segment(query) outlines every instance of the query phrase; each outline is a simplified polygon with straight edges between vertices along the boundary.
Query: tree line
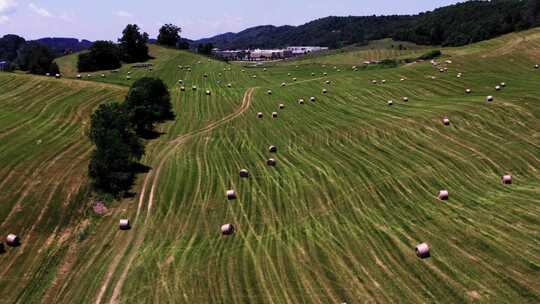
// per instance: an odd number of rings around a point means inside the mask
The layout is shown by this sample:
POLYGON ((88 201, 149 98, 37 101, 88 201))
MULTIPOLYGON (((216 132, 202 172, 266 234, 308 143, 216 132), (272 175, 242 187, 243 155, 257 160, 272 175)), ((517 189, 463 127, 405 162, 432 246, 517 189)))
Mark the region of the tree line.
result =
POLYGON ((8 70, 13 70, 17 69, 31 73, 43 75, 49 73, 52 75, 59 73, 59 68, 54 62, 55 56, 51 50, 46 46, 40 43, 33 41, 27 41, 20 36, 8 34, 0 38, 0 60, 5 60, 9 62, 8 70))
POLYGON ((158 134, 155 130, 155 125, 175 118, 167 86, 160 79, 147 77, 140 79, 133 83, 123 103, 106 103, 99 106, 91 116, 91 123, 88 136, 95 148, 91 156, 88 173, 92 181, 93 189, 99 193, 112 195, 118 197, 128 193, 134 182, 137 174, 146 168, 138 162, 145 152, 143 140, 155 138, 158 134))
POLYGON ((371 40, 387 38, 427 45, 458 46, 493 38, 497 36, 515 31, 528 29, 533 27, 540 26, 540 0, 501 0, 485 1, 473 0, 440 8, 430 12, 413 15, 370 16, 328 17, 312 21, 300 26, 260 26, 248 29, 235 34, 228 33, 209 38, 196 41, 197 45, 211 43, 218 48, 227 49, 277 48, 298 45, 315 45, 336 48, 354 44, 362 45, 371 40))

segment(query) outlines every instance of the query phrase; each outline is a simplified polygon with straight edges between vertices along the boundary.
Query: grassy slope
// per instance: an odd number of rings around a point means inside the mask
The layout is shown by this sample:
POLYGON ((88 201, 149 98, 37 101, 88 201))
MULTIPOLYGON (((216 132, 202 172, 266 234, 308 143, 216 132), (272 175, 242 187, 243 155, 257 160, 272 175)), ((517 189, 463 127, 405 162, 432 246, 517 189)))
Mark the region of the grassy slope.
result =
MULTIPOLYGON (((144 75, 160 76, 170 85, 178 119, 161 127, 165 135, 150 143, 144 162, 155 168, 164 160, 152 203, 148 199, 150 188, 141 202, 138 197, 114 205, 110 214, 102 219, 92 218, 93 230, 86 240, 76 243, 76 251, 61 278, 57 274, 65 260, 40 263, 15 256, 16 250, 0 257, 10 263, 0 281, 0 289, 19 291, 8 294, 8 302, 39 300, 40 292, 27 286, 46 286, 56 280, 49 302, 93 302, 103 287, 102 302, 116 299, 120 302, 241 303, 438 302, 539 302, 540 297, 537 279, 540 262, 539 231, 540 147, 539 72, 531 69, 533 61, 540 61, 540 30, 533 30, 468 47, 444 50, 454 61, 448 74, 440 74, 428 64, 416 64, 395 69, 355 72, 345 68, 341 74, 314 62, 300 63, 300 67, 282 66, 241 72, 239 67, 210 62, 190 54, 153 47, 155 71, 133 71, 133 80, 144 75), (257 87, 251 108, 237 119, 171 148, 171 142, 180 135, 197 130, 239 108, 245 90, 257 87), (272 170, 264 165, 267 145, 278 145, 278 166, 272 170), (432 258, 420 261, 414 254, 414 245, 426 240, 432 248, 432 258), (209 98, 201 90, 180 92, 175 82, 179 79, 214 92, 209 98), (118 217, 138 218, 131 232, 116 231, 118 217), (219 225, 231 221, 239 228, 235 236, 226 238, 219 236, 219 225), (450 189, 450 201, 443 203, 434 198, 438 189, 450 189), (510 171, 516 180, 512 186, 501 186, 499 177, 510 171), (240 199, 227 203, 223 192, 235 187, 240 199), (268 118, 279 102, 287 104, 277 119, 268 118), (238 169, 249 168, 253 176, 248 180, 238 179, 238 169), (317 96, 317 102, 298 106, 296 99, 317 96), (492 87, 503 80, 509 87, 496 94, 492 87), (453 124, 447 128, 439 122, 444 114, 449 116, 453 124), (192 64, 193 72, 178 70, 177 65, 192 64), (371 85, 372 78, 389 80, 385 85, 371 85), (496 95, 496 101, 488 104, 483 101, 487 94, 496 95), (267 114, 261 121, 254 116, 259 110, 267 114), (29 279, 10 280, 23 272, 29 279), (410 98, 409 104, 398 101, 403 95, 410 98), (393 108, 385 104, 390 98, 397 102, 393 108), (285 80, 291 84, 283 89, 278 85, 285 80), (470 96, 463 93, 468 87, 474 90, 470 96), (461 79, 454 77, 458 71, 465 74, 461 79), (299 79, 292 85, 289 74, 299 79), (330 92, 321 95, 323 86, 330 92), (330 75, 323 79, 323 70, 330 75)), ((93 80, 127 85, 125 66, 120 73, 93 80)), ((32 224, 10 220, 1 228, 25 229, 32 224)), ((21 163, 31 163, 32 153, 21 154, 21 163)), ((20 248, 29 256, 43 244, 36 242, 36 248, 20 248)), ((73 81, 91 90, 95 82, 73 81)), ((36 99, 25 89, 21 93, 28 102, 36 99)), ((140 177, 137 191, 142 190, 145 176, 140 177)), ((13 141, 29 147, 21 138, 13 137, 13 141)), ((1 151, 3 165, 11 157, 1 151)), ((22 83, 23 76, 9 76, 22 83)), ((22 214, 41 211, 28 208, 22 214)), ((4 169, 3 174, 19 171, 4 169)))

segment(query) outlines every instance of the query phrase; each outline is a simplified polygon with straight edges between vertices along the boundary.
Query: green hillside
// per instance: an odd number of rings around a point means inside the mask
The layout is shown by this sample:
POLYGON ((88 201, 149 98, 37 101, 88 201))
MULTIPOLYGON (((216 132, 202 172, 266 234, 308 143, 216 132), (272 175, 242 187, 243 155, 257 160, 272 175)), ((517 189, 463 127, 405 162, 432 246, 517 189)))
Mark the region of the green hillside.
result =
MULTIPOLYGON (((385 69, 353 70, 349 53, 336 54, 326 63, 316 58, 264 68, 245 67, 206 59, 195 54, 151 46, 153 69, 133 69, 127 64, 118 73, 98 72, 77 81, 72 57, 57 60, 67 78, 59 79, 0 73, 0 186, 2 234, 17 233, 23 244, 0 255, 0 289, 3 303, 494 303, 540 303, 540 241, 540 71, 532 67, 540 61, 540 28, 465 47, 443 49, 446 73, 426 62, 385 69), (91 112, 101 102, 122 99, 130 83, 143 76, 161 77, 170 88, 177 119, 161 126, 162 137, 148 142, 143 163, 153 168, 149 173, 139 176, 133 197, 109 204, 106 215, 95 215, 87 188, 86 168, 91 147, 83 134, 91 112), (418 259, 414 249, 421 242, 430 244, 431 258, 418 259), (233 236, 221 236, 220 226, 231 222, 237 230, 233 236), (134 228, 128 231, 118 230, 118 219, 129 218, 134 228), (451 194, 448 201, 437 200, 437 193, 445 188, 451 194), (239 198, 228 202, 224 192, 234 188, 239 198), (500 183, 504 173, 514 176, 511 186, 500 183), (250 178, 240 178, 239 169, 249 169, 250 178), (266 166, 267 158, 276 158, 277 167, 266 166), (503 81, 507 85, 498 92, 494 88, 503 81), (268 152, 269 145, 277 145, 277 153, 268 152), (442 123, 443 117, 450 118, 450 126, 442 123), (494 102, 485 102, 488 95, 494 95, 494 102)), ((381 50, 378 59, 403 55, 381 50)))

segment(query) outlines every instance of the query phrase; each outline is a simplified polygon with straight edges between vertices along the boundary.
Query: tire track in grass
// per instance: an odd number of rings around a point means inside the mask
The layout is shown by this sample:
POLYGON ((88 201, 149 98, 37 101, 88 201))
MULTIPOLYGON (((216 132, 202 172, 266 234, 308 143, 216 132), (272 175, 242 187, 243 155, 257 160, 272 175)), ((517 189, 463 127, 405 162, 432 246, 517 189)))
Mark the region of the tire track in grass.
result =
MULTIPOLYGON (((134 222, 136 224, 139 218, 144 204, 146 203, 147 211, 144 216, 144 224, 147 224, 153 206, 155 193, 161 172, 165 163, 178 147, 190 140, 193 137, 207 133, 235 119, 245 113, 251 106, 253 94, 257 88, 250 88, 245 92, 241 106, 234 112, 215 122, 209 124, 201 129, 182 135, 167 143, 168 147, 158 157, 160 161, 153 174, 148 174, 145 179, 143 184, 143 188, 140 193, 136 216, 134 222), (151 179, 150 194, 145 202, 145 196, 151 179)), ((142 231, 137 236, 127 258, 128 260, 115 286, 109 303, 119 303, 120 294, 130 268, 136 256, 137 250, 143 242, 146 230, 144 225, 142 231)), ((104 281, 100 289, 95 302, 97 304, 101 303, 104 295, 108 288, 113 275, 116 271, 122 259, 128 251, 129 244, 133 243, 134 233, 131 233, 130 239, 125 242, 120 254, 115 257, 109 267, 104 281)))

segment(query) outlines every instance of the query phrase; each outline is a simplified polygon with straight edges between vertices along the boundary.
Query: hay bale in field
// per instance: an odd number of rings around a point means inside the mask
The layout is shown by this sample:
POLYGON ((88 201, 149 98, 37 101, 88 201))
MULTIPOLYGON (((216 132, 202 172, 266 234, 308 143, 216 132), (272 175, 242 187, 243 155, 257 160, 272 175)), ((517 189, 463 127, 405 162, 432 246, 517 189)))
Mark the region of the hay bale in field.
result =
POLYGON ((276 112, 272 112, 272 116, 273 118, 277 118, 278 117, 278 113, 276 112))
POLYGON ((285 107, 285 105, 283 104, 279 104, 279 108, 282 109, 286 108, 285 107))
POLYGON ((503 175, 501 179, 503 184, 512 184, 512 176, 510 175, 503 175))
POLYGON ((270 153, 276 153, 277 151, 277 147, 274 145, 270 145, 268 149, 270 153))
POLYGON ((249 176, 249 171, 246 169, 241 169, 239 173, 240 177, 243 178, 248 178, 249 176))
POLYGON ((443 124, 448 126, 449 124, 450 126, 450 121, 448 117, 444 117, 442 121, 443 121, 443 124))
POLYGON ((195 85, 193 85, 192 88, 193 91, 196 91, 197 90, 197 86, 195 85))
POLYGON ((403 101, 406 102, 410 101, 409 100, 409 98, 407 97, 403 97, 403 101))
POLYGON ((206 95, 210 96, 211 95, 211 91, 210 90, 206 90, 205 93, 206 95))
POLYGON ((209 75, 205 73, 203 76, 205 78, 209 77, 207 76, 209 75))
POLYGON ((101 74, 101 77, 104 78, 107 76, 105 74, 101 74))
POLYGON ((277 164, 276 160, 272 158, 271 158, 267 160, 267 164, 268 166, 275 167, 277 164))
POLYGON ((87 77, 92 77, 92 75, 91 74, 87 74, 87 77))
POLYGON ((290 77, 291 75, 291 73, 289 73, 286 75, 290 77))
POLYGON ((231 88, 232 86, 231 82, 230 84, 229 82, 227 85, 228 88, 231 88))
POLYGON ((393 101, 391 100, 390 100, 386 103, 390 106, 394 105, 393 104, 393 101))
POLYGON ((438 198, 441 200, 448 200, 449 198, 449 192, 446 190, 440 190, 438 194, 438 198))
POLYGON ((252 78, 255 78, 253 79, 257 78, 257 75, 253 75, 252 78))
POLYGON ((469 94, 473 91, 470 89, 466 89, 466 93, 469 94))
POLYGON ((310 101, 315 102, 316 100, 316 98, 312 96, 311 98, 310 96, 310 101))
POLYGON ((222 235, 230 235, 234 234, 235 229, 233 225, 231 224, 225 224, 221 226, 221 231, 222 235))
POLYGON ((58 78, 56 79, 61 78, 61 75, 57 73, 56 75, 55 73, 55 78, 58 78))
POLYGON ((226 192, 226 196, 228 200, 234 200, 238 197, 237 196, 235 191, 231 189, 232 190, 227 190, 226 192))
POLYGON ((263 118, 263 113, 262 112, 258 112, 257 115, 258 118, 263 118))
POLYGON ((127 230, 131 229, 130 223, 129 219, 120 219, 119 222, 119 229, 122 230, 127 230))
POLYGON ((405 78, 401 78, 400 80, 401 82, 405 81, 405 78))
POLYGON ((323 89, 322 92, 324 94, 326 94, 328 92, 327 89, 323 89))
POLYGON ((49 77, 50 75, 50 73, 46 73, 45 76, 49 77))
POLYGON ((372 84, 376 84, 379 82, 376 80, 372 80, 372 84))
POLYGON ((315 73, 311 73, 311 76, 315 76, 315 73))
POLYGON ((240 71, 243 73, 246 71, 243 69, 240 71))
POLYGON ((183 84, 183 80, 178 80, 179 85, 180 84, 183 84))
POLYGON ((183 86, 181 86, 180 89, 181 91, 185 91, 185 87, 183 86))
POLYGON ((20 245, 20 239, 17 235, 13 234, 8 234, 8 235, 6 238, 6 244, 11 247, 16 247, 20 245))
POLYGON ((329 73, 325 72, 324 71, 323 76, 327 76, 328 74, 329 73))
POLYGON ((380 81, 384 84, 385 82, 386 84, 386 80, 385 80, 380 81))
POLYGON ((296 82, 297 80, 297 78, 293 78, 293 81, 296 82))
POLYGON ((221 77, 222 75, 222 73, 218 73, 218 77, 221 77))
POLYGON ((487 96, 486 99, 489 103, 490 102, 494 100, 494 97, 492 96, 487 96))
POLYGON ((126 76, 126 79, 129 80, 131 79, 131 76, 127 75, 129 76, 126 76))
POLYGON ((506 83, 505 82, 501 82, 500 86, 502 87, 506 87, 506 83))
POLYGON ((495 88, 495 90, 500 91, 501 90, 501 86, 497 85, 495 88))
POLYGON ((267 71, 267 68, 263 68, 263 71, 267 71))
POLYGON ((298 102, 299 104, 303 105, 304 103, 304 99, 299 99, 298 102))
POLYGON ((131 75, 131 71, 129 71, 128 70, 127 75, 131 75))
POLYGON ((81 79, 82 77, 79 73, 76 77, 77 79, 81 79))
POLYGON ((284 82, 280 85, 283 87, 287 86, 286 85, 286 83, 284 82))
POLYGON ((272 91, 270 90, 268 90, 267 93, 268 95, 272 95, 272 91))
POLYGON ((418 245, 417 245, 415 249, 416 255, 420 258, 422 259, 430 257, 430 249, 428 244, 426 243, 422 243, 418 245))
POLYGON ((328 85, 331 83, 330 79, 329 81, 328 79, 325 83, 328 85))
POLYGON ((539 69, 540 66, 537 64, 533 67, 536 69, 539 69))

